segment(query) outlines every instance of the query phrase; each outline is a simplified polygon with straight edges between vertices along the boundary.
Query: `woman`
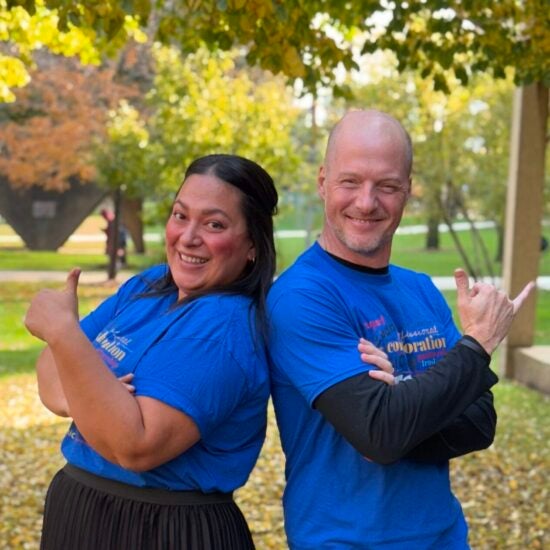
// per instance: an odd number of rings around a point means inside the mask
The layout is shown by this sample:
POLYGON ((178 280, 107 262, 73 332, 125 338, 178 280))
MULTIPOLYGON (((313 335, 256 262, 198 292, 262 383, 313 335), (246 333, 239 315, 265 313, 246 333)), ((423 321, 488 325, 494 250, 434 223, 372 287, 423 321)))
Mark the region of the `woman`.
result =
POLYGON ((79 323, 77 309, 78 270, 71 270, 64 291, 43 290, 33 299, 24 323, 32 334, 48 343, 37 364, 40 397, 49 410, 74 419, 61 447, 68 464, 53 478, 46 499, 41 549, 77 549, 245 549, 254 547, 245 519, 230 495, 244 484, 258 456, 265 434, 269 386, 263 338, 265 295, 274 275, 275 261, 272 220, 278 197, 271 177, 256 163, 234 155, 209 155, 190 164, 166 225, 167 266, 157 266, 123 284, 120 290, 79 323), (131 379, 135 393, 127 391, 131 379))

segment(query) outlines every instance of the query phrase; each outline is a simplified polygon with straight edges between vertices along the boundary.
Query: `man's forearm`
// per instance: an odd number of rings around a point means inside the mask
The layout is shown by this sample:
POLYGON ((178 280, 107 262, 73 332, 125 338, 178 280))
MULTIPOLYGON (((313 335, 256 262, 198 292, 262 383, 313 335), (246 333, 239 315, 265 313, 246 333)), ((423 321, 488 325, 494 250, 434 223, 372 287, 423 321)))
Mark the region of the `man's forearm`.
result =
POLYGON ((452 422, 496 383, 498 379, 489 368, 490 356, 477 352, 469 343, 460 342, 431 369, 414 378, 393 386, 372 380, 366 372, 343 381, 328 389, 317 398, 314 405, 340 433, 363 455, 379 463, 387 464, 404 457, 422 442, 442 430, 452 422))
POLYGON ((497 416, 493 404, 493 396, 489 390, 470 406, 457 418, 439 432, 422 442, 403 457, 421 462, 431 463, 444 461, 489 447, 493 442, 496 430, 497 416))

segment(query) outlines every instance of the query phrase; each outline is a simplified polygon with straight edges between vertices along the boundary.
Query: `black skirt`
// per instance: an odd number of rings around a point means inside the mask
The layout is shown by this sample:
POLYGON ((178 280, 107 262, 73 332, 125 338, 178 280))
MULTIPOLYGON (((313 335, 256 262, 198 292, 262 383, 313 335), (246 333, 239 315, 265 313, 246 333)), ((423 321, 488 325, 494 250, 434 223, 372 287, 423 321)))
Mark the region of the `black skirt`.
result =
POLYGON ((230 494, 217 493, 211 494, 183 491, 174 492, 155 489, 142 489, 96 476, 67 464, 52 480, 46 498, 41 544, 41 550, 247 550, 254 549, 252 537, 243 515, 230 494))

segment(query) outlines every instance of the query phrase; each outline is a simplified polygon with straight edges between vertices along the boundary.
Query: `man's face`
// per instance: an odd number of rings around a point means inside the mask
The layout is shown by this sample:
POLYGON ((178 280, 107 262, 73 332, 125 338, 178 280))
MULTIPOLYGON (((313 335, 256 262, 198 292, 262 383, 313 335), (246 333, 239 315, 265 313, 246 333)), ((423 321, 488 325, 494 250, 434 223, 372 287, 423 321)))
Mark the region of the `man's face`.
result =
POLYGON ((328 251, 348 261, 372 267, 385 267, 389 262, 392 238, 399 224, 410 193, 410 179, 407 172, 404 142, 401 136, 394 131, 383 132, 375 128, 347 128, 340 132, 319 173, 319 193, 325 204, 325 224, 321 237, 321 244, 328 251))

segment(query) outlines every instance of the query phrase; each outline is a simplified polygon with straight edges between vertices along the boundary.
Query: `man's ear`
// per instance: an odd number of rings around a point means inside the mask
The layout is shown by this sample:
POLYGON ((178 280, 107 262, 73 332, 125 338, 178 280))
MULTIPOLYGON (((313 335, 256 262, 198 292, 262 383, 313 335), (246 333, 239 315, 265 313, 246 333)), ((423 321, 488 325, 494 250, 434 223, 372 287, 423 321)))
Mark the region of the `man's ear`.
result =
POLYGON ((318 175, 317 186, 318 193, 322 200, 325 200, 326 188, 325 190, 326 172, 324 165, 321 165, 319 169, 318 175))

